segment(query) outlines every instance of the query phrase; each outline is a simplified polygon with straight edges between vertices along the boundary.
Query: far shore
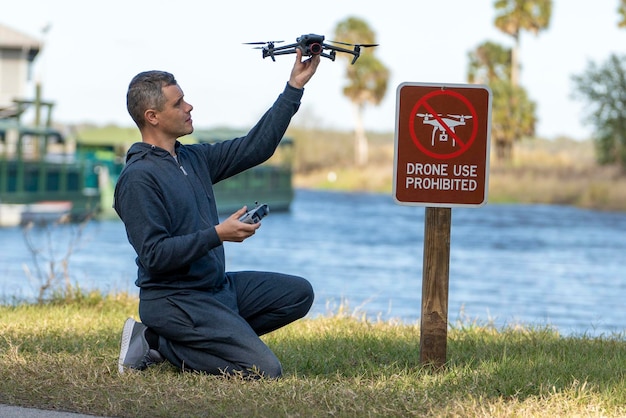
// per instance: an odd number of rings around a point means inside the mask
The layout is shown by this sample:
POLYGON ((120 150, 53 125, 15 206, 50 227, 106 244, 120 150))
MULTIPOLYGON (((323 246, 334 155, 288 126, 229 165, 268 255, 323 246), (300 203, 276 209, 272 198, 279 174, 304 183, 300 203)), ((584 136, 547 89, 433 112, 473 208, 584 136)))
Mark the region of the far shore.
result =
MULTIPOLYGON (((566 205, 597 210, 626 212, 626 172, 618 166, 600 166, 595 161, 592 141, 578 141, 562 138, 557 140, 528 139, 515 144, 512 161, 499 161, 492 155, 489 162, 488 193, 488 203, 514 203, 566 205)), ((321 160, 310 169, 303 169, 296 164, 294 187, 349 191, 392 193, 394 148, 392 133, 370 141, 370 161, 363 167, 358 167, 346 160, 336 159, 321 160)), ((310 147, 309 141, 304 141, 304 147, 310 147)), ((297 153, 299 159, 302 153, 297 153)))

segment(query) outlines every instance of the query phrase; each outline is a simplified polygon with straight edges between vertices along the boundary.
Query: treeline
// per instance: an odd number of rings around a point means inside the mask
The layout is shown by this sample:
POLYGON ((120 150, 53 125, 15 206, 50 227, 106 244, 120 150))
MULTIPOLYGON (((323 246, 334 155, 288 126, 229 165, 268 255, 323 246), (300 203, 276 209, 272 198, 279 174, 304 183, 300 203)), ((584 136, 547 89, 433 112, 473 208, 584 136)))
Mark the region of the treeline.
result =
MULTIPOLYGON (((626 177, 618 163, 599 165, 594 154, 595 143, 591 139, 583 141, 562 137, 554 139, 528 138, 515 142, 511 160, 502 161, 494 157, 494 148, 490 159, 489 182, 489 203, 526 203, 559 204, 603 210, 626 211, 626 177)), ((294 140, 293 161, 295 187, 386 193, 392 192, 394 149, 394 133, 367 133, 370 142, 368 164, 364 166, 356 165, 354 158, 353 136, 351 132, 331 131, 292 128, 287 133, 294 140)))

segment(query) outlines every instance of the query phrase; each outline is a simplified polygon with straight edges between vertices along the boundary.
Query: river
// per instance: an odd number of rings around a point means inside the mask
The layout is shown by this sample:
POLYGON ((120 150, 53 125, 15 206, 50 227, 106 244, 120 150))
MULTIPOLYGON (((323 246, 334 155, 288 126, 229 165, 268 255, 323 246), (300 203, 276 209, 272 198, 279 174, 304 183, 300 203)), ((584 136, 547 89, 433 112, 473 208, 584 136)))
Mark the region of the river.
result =
MULTIPOLYGON (((488 204, 479 208, 452 208, 452 217, 448 315, 450 325, 475 323, 499 326, 523 325, 555 328, 563 335, 609 336, 626 334, 626 214, 586 210, 565 206, 488 204)), ((279 271, 303 276, 312 281, 317 297, 310 315, 336 313, 340 308, 360 317, 415 323, 420 318, 424 223, 424 208, 397 205, 389 195, 298 190, 290 213, 270 213, 255 236, 240 244, 226 243, 227 266, 229 270, 254 269, 279 271)), ((59 265, 75 238, 67 269, 71 282, 86 290, 97 289, 106 292, 137 292, 133 283, 136 272, 133 250, 127 242, 122 223, 116 220, 91 221, 79 234, 76 225, 30 231, 41 261, 35 263, 21 227, 0 229, 0 294, 5 302, 34 298, 41 282, 36 266, 45 267, 43 256, 59 265)))

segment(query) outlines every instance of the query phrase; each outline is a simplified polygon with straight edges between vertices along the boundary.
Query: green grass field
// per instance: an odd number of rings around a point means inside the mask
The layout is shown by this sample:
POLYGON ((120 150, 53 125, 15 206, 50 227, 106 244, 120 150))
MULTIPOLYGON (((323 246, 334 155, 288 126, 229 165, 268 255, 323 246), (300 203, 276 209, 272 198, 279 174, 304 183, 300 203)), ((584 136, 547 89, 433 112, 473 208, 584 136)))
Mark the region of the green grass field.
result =
POLYGON ((356 417, 373 416, 392 417, 423 416, 556 417, 588 416, 607 417, 626 416, 626 338, 620 334, 600 338, 564 337, 547 328, 531 329, 520 327, 500 329, 474 323, 452 324, 448 336, 447 366, 439 372, 419 364, 419 326, 367 320, 340 311, 324 316, 301 320, 264 338, 283 362, 285 376, 278 380, 255 380, 180 372, 167 363, 153 367, 146 371, 117 374, 117 360, 121 328, 126 317, 136 315, 138 301, 125 295, 111 296, 78 293, 46 304, 0 305, 0 403, 118 417, 356 417))

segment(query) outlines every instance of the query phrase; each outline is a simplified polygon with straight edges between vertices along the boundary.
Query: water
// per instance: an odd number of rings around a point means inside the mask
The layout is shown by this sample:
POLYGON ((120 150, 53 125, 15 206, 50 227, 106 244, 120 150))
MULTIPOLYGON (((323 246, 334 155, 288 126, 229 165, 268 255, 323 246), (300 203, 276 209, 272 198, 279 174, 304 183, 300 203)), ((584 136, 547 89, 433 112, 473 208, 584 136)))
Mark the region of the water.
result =
MULTIPOLYGON (((626 331, 626 235, 626 214, 600 212, 561 206, 526 205, 487 205, 481 208, 453 208, 452 215, 449 303, 449 323, 464 322, 492 323, 498 326, 510 325, 551 326, 564 335, 624 335, 626 331)), ((290 213, 271 213, 255 236, 240 244, 226 243, 227 267, 231 270, 251 269, 279 271, 308 277, 314 287, 317 297, 310 315, 333 313, 342 305, 358 315, 414 323, 420 318, 424 223, 424 208, 397 205, 385 195, 338 193, 300 190, 290 213)), ((100 289, 107 292, 137 292, 133 283, 136 272, 133 250, 127 242, 123 226, 118 220, 88 223, 69 259, 69 273, 72 281, 85 289, 100 289)), ((35 265, 20 228, 0 229, 0 293, 6 299, 35 297, 39 281, 28 279, 23 266, 27 266, 36 278, 35 265)), ((39 249, 54 248, 58 253, 48 258, 61 260, 77 227, 62 227, 34 234, 39 249), (55 244, 44 245, 50 237, 55 244)))

